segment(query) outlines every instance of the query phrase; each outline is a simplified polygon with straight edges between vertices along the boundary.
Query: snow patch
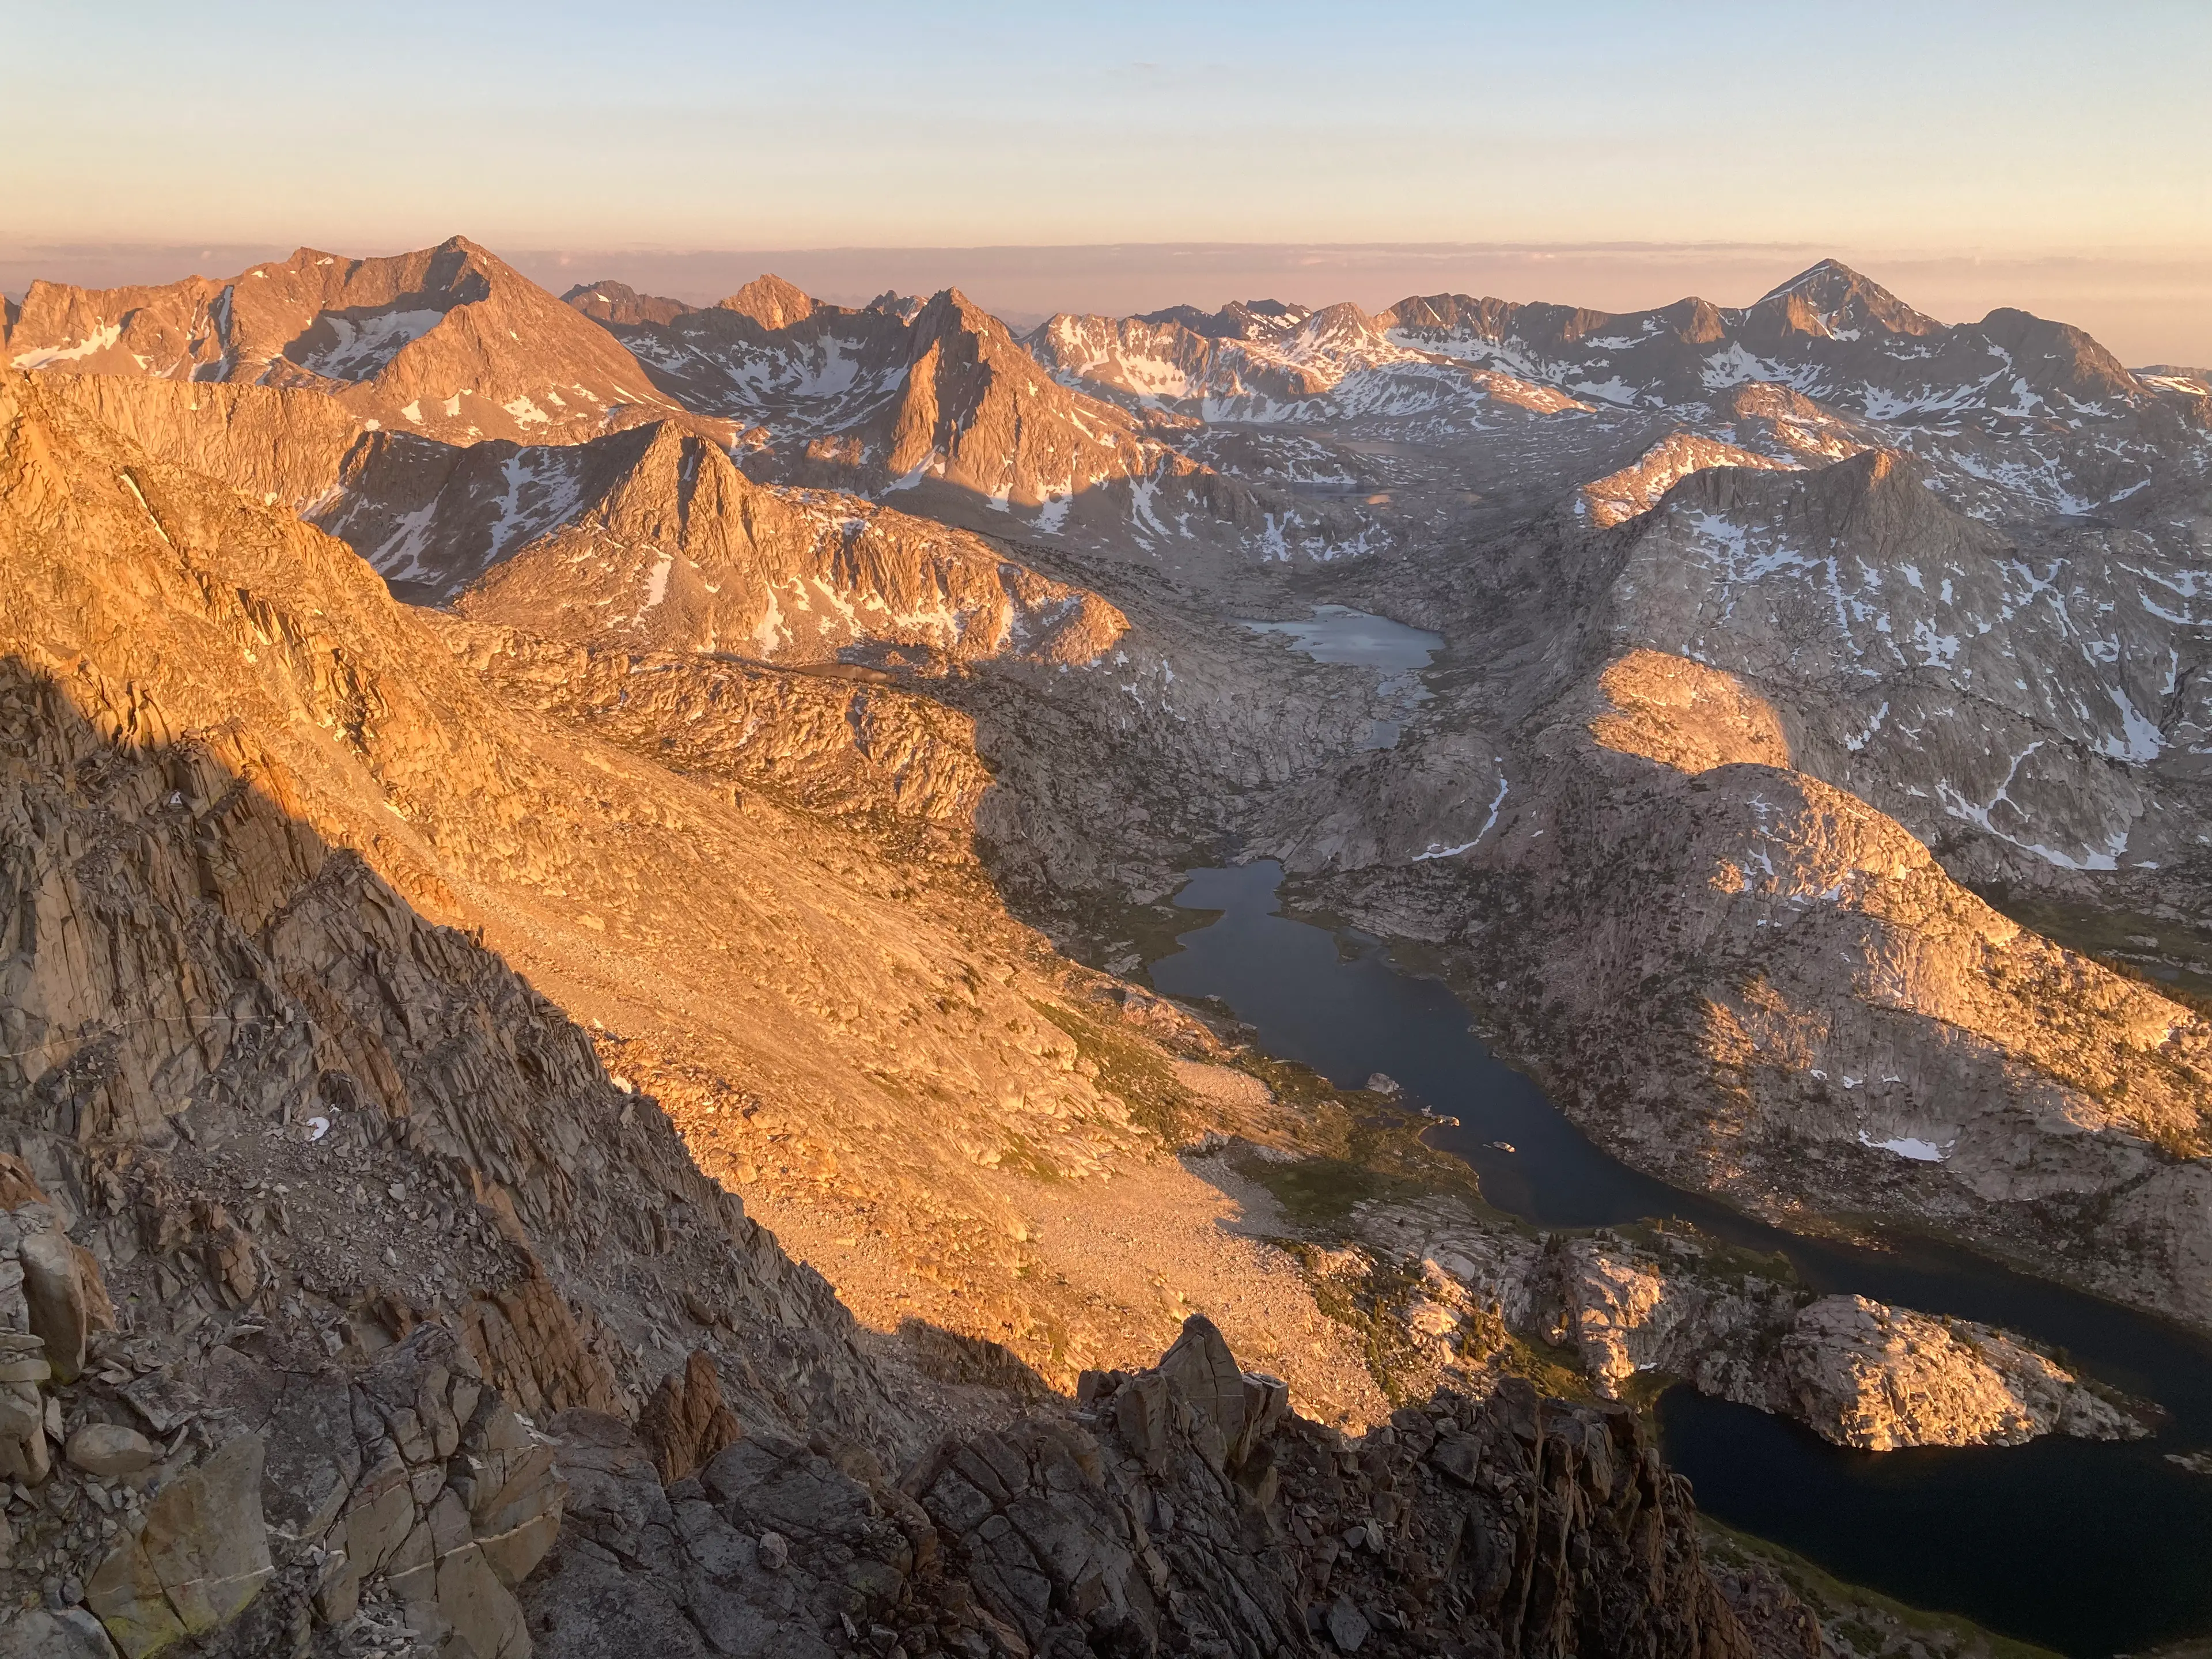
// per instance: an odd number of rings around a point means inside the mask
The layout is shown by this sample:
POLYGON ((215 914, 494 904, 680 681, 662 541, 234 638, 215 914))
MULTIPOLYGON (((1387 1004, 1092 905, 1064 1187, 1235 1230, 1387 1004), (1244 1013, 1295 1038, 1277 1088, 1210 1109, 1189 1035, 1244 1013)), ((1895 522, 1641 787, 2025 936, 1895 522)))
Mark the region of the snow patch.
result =
POLYGON ((1911 1161, 1928 1163, 1942 1163, 1948 1160, 1956 1145, 1955 1140, 1940 1146, 1929 1140, 1912 1137, 1898 1137, 1879 1140, 1872 1139, 1863 1129, 1858 1133, 1859 1144, 1870 1149, 1887 1151, 1911 1161))
POLYGON ((302 367, 327 378, 356 381, 368 379, 382 370, 402 349, 442 321, 445 313, 434 309, 386 312, 362 319, 325 313, 319 320, 335 335, 332 343, 309 352, 300 360, 302 367))
POLYGON ((642 610, 648 611, 658 607, 665 600, 674 560, 674 554, 664 551, 649 573, 647 592, 642 610))
POLYGON ((39 349, 19 355, 12 360, 12 366, 17 369, 32 370, 48 368, 58 363, 80 361, 114 346, 119 341, 121 324, 106 324, 95 328, 85 339, 71 346, 39 349))

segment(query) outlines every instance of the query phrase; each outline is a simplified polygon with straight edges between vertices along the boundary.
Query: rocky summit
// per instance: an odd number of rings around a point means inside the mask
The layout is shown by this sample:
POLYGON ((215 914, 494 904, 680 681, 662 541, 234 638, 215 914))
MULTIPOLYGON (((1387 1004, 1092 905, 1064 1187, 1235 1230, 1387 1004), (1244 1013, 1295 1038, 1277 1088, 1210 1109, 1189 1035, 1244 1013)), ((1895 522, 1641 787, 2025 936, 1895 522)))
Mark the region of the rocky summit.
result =
POLYGON ((2201 372, 2127 368, 2081 331, 2011 309, 1946 325, 1832 260, 1741 307, 1692 300, 1631 314, 1440 293, 1377 311, 1266 298, 1011 327, 958 290, 834 305, 765 272, 715 304, 586 281, 558 297, 463 237, 389 258, 318 253, 130 289, 34 283, 0 322, 0 1657, 599 1655, 1808 1659, 1996 1653, 1990 1634, 1873 1595, 1717 1524, 1669 1460, 1712 1432, 1913 1491, 2020 1492, 2025 1458, 2124 1497, 2203 1480, 2191 1378, 2141 1357, 2212 1328, 2212 404, 2201 372), (1283 878, 1255 910, 1207 884, 1263 860, 1283 878))

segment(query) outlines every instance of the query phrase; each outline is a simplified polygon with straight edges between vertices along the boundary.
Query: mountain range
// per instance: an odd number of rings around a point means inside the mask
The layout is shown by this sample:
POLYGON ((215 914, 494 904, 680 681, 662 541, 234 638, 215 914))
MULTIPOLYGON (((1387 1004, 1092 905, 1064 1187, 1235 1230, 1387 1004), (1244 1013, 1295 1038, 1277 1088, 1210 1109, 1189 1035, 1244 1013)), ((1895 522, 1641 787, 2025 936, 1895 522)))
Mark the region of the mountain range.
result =
POLYGON ((839 1653, 1887 1655, 1852 1592, 1723 1553, 1634 1408, 1647 1370, 1865 1449, 2148 1436, 2159 1413, 2019 1331, 1815 1288, 1692 1231, 1545 1227, 1502 1212, 1389 1077, 1346 1088, 1266 1053, 1226 1005, 1158 995, 1144 968, 1205 918, 1167 903, 1193 868, 1272 857, 1293 906, 1419 955, 1584 1133, 1621 1164, 1791 1231, 1922 1234, 2204 1332, 2212 1321, 2212 391, 2189 370, 2124 368, 2081 331, 2010 310, 1948 326, 1831 260, 1738 309, 1692 300, 1632 315, 1445 294, 1365 312, 1268 300, 1009 328, 957 291, 836 307, 768 275, 704 307, 592 282, 556 298, 463 238, 386 259, 301 252, 228 279, 96 292, 40 283, 0 316, 0 808, 10 825, 0 1145, 0 1452, 12 1481, 0 1588, 42 1652, 839 1653), (1407 654, 1322 645, 1349 618, 1407 654))

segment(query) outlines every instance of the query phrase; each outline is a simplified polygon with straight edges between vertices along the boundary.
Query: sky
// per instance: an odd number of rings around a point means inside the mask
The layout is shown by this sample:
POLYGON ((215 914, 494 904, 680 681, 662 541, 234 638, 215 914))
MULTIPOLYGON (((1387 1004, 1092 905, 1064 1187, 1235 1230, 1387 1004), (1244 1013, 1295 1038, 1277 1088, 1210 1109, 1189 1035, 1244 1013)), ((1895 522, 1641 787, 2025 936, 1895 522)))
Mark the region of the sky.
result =
POLYGON ((1845 257, 1940 317, 2018 303, 2091 326, 2130 361, 2212 360, 2212 3, 2154 0, 1618 4, 1346 3, 928 4, 384 3, 372 7, 0 0, 0 33, 15 65, 0 118, 0 288, 20 293, 27 271, 70 279, 247 249, 211 276, 304 243, 344 252, 391 252, 463 232, 522 263, 594 276, 661 270, 727 291, 714 255, 845 253, 822 268, 853 294, 957 283, 1003 312, 1221 301, 1274 270, 1345 277, 1292 297, 1387 304, 1394 281, 1620 307, 1697 292, 1741 303, 1823 252, 1845 257))

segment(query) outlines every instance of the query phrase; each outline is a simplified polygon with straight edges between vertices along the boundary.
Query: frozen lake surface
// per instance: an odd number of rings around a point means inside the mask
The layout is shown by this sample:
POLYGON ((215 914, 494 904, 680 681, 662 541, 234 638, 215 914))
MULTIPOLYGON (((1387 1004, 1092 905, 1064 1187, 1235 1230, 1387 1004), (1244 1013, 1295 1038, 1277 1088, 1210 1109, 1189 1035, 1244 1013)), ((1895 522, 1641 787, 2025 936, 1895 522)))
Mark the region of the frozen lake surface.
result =
POLYGON ((1292 647, 1318 662, 1411 671, 1426 667, 1444 642, 1442 635, 1333 604, 1316 607, 1310 620, 1282 622, 1243 621, 1242 625, 1255 632, 1280 635, 1290 639, 1292 647))

